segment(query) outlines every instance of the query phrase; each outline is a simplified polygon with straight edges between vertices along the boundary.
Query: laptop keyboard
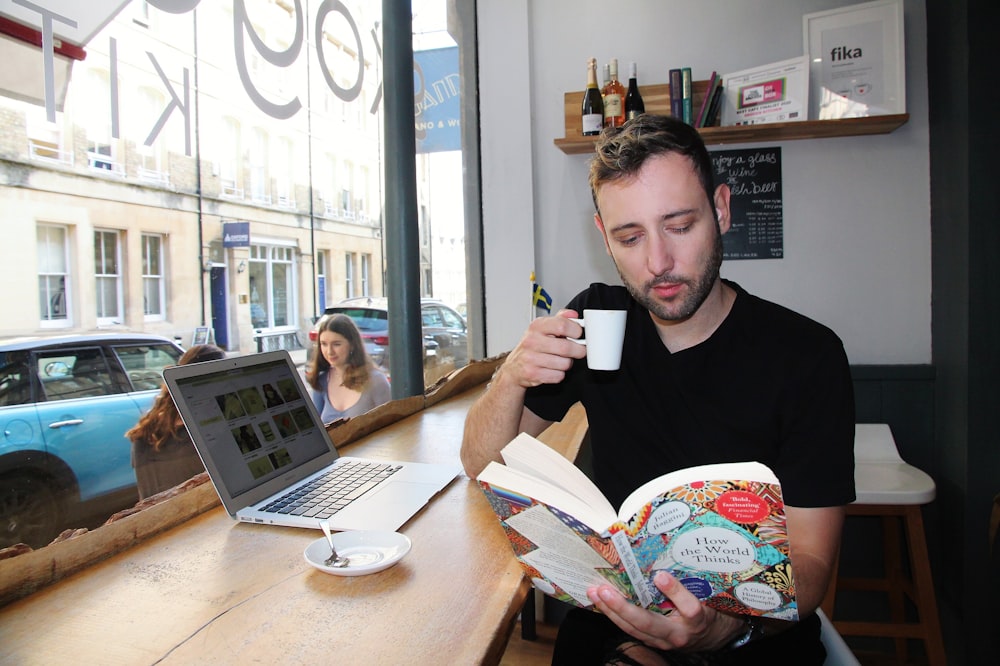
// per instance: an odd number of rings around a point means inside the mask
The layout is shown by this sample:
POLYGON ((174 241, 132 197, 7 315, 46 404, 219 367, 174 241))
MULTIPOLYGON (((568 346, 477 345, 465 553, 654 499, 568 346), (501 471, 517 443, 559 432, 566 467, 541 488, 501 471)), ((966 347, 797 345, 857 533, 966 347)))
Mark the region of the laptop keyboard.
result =
POLYGON ((265 512, 325 519, 330 517, 378 485, 400 469, 400 465, 364 461, 344 460, 324 474, 273 501, 260 509, 265 512))

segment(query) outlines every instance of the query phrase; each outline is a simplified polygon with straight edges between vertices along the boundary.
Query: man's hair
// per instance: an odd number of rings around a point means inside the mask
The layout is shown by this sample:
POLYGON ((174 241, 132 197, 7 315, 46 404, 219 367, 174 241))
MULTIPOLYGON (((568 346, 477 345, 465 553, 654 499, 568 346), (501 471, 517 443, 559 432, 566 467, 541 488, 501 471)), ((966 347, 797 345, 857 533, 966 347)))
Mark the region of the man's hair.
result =
POLYGON ((648 114, 640 114, 620 127, 604 129, 598 138, 595 154, 590 163, 589 181, 596 212, 600 213, 597 198, 599 188, 611 182, 636 175, 649 159, 656 156, 676 153, 689 158, 710 203, 712 203, 715 189, 710 156, 700 135, 693 127, 674 117, 648 114))

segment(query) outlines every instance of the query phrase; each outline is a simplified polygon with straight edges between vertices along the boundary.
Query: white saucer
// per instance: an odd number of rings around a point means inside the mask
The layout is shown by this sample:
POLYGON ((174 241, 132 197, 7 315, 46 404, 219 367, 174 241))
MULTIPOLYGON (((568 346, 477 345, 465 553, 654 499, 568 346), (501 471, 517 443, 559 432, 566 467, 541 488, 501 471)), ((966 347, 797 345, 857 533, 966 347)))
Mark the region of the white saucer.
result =
POLYGON ((339 555, 350 558, 349 566, 338 568, 327 566, 323 562, 331 555, 330 546, 325 536, 314 541, 304 550, 305 560, 314 567, 327 573, 344 576, 356 576, 370 574, 389 568, 409 552, 411 545, 409 538, 397 532, 379 531, 341 531, 333 535, 333 541, 339 555))

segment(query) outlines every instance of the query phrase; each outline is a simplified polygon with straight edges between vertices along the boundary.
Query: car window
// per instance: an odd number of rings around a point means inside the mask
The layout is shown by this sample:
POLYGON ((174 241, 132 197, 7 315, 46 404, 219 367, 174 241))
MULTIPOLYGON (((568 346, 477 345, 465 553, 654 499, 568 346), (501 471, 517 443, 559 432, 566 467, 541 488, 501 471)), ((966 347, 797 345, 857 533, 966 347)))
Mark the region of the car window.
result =
POLYGON ((447 328, 464 328, 464 322, 454 313, 449 310, 443 308, 439 310, 447 328))
POLYGON ((159 390, 163 384, 162 375, 164 368, 177 364, 181 353, 174 346, 166 344, 155 345, 117 345, 112 348, 126 372, 133 389, 137 391, 148 390, 159 390))
POLYGON ((107 363, 100 348, 92 348, 50 350, 35 353, 35 369, 44 391, 47 400, 62 400, 105 395, 116 392, 113 386, 107 363))
POLYGON ((377 331, 387 329, 387 311, 365 308, 337 308, 328 310, 329 314, 342 314, 346 315, 352 319, 360 331, 377 331))
POLYGON ((9 354, 0 354, 0 407, 14 405, 26 404, 32 402, 31 395, 30 371, 24 353, 22 352, 17 355, 9 354))
POLYGON ((422 311, 422 324, 426 327, 443 327, 444 323, 437 307, 424 307, 422 311))

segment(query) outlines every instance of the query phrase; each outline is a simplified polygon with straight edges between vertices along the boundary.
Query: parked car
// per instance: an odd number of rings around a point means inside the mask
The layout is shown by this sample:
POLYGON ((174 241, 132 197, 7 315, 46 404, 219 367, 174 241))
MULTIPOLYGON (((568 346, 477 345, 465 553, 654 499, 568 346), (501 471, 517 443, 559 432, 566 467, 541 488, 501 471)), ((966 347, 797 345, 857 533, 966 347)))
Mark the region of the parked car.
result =
POLYGON ((21 542, 36 548, 44 545, 75 521, 86 507, 108 500, 112 511, 132 506, 138 499, 130 455, 131 444, 124 434, 151 405, 162 385, 162 368, 176 363, 184 351, 171 340, 159 336, 132 334, 49 337, 0 341, 0 473, 0 548, 21 542))
MULTIPOLYGON (((437 356, 439 360, 449 357, 453 359, 455 368, 464 367, 468 362, 467 327, 465 319, 453 309, 438 300, 426 298, 421 300, 421 317, 425 358, 437 356)), ((363 297, 344 300, 337 304, 326 308, 323 315, 344 314, 352 318, 360 331, 368 352, 376 364, 385 369, 389 367, 388 299, 381 297, 363 297)), ((313 343, 316 339, 318 324, 310 331, 309 338, 313 343)))

